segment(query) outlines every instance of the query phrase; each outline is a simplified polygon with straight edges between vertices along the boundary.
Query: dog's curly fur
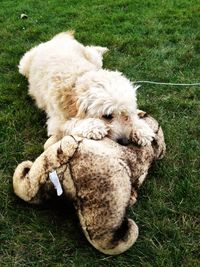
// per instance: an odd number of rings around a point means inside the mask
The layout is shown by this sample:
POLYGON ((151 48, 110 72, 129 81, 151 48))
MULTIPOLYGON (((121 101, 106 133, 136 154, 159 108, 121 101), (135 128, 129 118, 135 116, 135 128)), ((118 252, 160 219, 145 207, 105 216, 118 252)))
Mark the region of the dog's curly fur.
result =
POLYGON ((103 55, 108 49, 104 47, 90 46, 85 46, 74 39, 73 32, 59 33, 52 39, 33 48, 24 55, 21 60, 19 66, 19 71, 29 79, 29 93, 36 101, 38 107, 46 111, 48 118, 48 135, 53 137, 46 144, 46 148, 53 143, 60 139, 65 134, 75 134, 84 137, 94 139, 100 139, 107 135, 110 138, 123 144, 132 139, 138 143, 144 145, 152 141, 154 134, 151 128, 143 121, 138 118, 137 114, 136 93, 137 87, 132 85, 132 83, 119 72, 106 70, 102 68, 103 55))

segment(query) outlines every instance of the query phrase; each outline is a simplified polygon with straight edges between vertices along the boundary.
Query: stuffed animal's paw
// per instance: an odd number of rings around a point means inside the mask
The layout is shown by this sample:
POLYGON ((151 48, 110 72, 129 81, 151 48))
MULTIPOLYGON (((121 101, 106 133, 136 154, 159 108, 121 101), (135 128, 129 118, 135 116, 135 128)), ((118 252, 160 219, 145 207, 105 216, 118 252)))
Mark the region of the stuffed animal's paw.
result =
POLYGON ((30 186, 29 179, 29 172, 33 164, 31 161, 25 161, 18 165, 15 171, 13 178, 13 186, 15 194, 19 196, 21 198, 26 201, 29 201, 30 199, 29 195, 28 194, 30 186))

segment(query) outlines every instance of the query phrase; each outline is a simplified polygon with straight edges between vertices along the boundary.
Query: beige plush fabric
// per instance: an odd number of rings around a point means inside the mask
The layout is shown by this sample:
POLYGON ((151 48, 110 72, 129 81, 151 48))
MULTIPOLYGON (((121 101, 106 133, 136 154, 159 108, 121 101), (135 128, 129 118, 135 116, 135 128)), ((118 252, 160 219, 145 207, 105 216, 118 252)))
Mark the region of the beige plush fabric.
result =
POLYGON ((106 254, 114 255, 122 253, 132 246, 138 236, 138 228, 134 221, 126 218, 126 209, 135 202, 137 197, 137 190, 146 177, 149 168, 154 160, 162 158, 165 152, 165 144, 162 130, 155 119, 143 112, 139 114, 149 125, 155 133, 155 139, 150 145, 144 146, 139 146, 132 144, 128 146, 122 146, 107 138, 98 141, 82 138, 75 136, 66 136, 60 141, 51 146, 36 159, 34 163, 27 161, 20 163, 15 171, 13 178, 13 185, 15 193, 22 199, 31 203, 40 203, 51 196, 55 191, 54 187, 49 178, 49 174, 52 170, 56 170, 61 185, 66 195, 72 199, 78 214, 83 231, 89 242, 98 250, 106 254))

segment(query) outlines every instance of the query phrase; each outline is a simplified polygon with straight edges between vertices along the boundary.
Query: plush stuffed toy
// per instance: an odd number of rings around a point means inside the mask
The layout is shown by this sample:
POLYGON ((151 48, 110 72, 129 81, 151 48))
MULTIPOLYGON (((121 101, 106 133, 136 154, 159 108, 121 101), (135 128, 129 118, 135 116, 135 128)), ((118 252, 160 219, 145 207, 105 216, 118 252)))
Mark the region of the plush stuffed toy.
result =
POLYGON ((144 146, 140 146, 132 144, 128 146, 122 146, 107 138, 98 141, 81 138, 77 136, 65 136, 58 142, 52 145, 37 158, 34 163, 26 160, 17 166, 13 178, 14 192, 25 201, 35 204, 39 204, 52 196, 56 192, 59 196, 63 190, 67 197, 71 198, 77 211, 81 226, 86 237, 91 244, 98 250, 106 254, 113 255, 119 254, 131 247, 138 237, 138 228, 135 222, 131 219, 126 219, 126 211, 129 206, 135 203, 137 196, 137 190, 144 180, 153 161, 162 158, 165 152, 165 144, 162 130, 157 121, 142 111, 139 116, 146 121, 156 134, 155 138, 151 145, 144 146))

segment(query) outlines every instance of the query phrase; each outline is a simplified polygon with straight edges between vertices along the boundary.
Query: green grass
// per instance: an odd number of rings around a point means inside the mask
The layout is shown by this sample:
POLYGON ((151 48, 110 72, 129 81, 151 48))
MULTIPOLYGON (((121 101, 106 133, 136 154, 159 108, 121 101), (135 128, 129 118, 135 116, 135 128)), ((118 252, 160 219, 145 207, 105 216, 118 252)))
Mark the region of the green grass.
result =
POLYGON ((129 210, 128 215, 136 221, 140 229, 139 239, 133 247, 125 253, 117 257, 105 256, 94 249, 86 240, 80 229, 73 207, 63 199, 53 201, 41 207, 30 206, 19 199, 13 194, 12 183, 12 174, 18 163, 27 159, 33 160, 41 153, 46 137, 45 115, 37 109, 33 102, 27 95, 27 82, 18 72, 17 65, 21 56, 32 46, 48 39, 57 33, 71 28, 77 31, 77 38, 85 44, 92 44, 108 46, 110 51, 105 60, 105 67, 120 70, 132 80, 155 80, 169 82, 200 82, 200 37, 199 33, 200 25, 199 15, 200 11, 200 3, 196 0, 169 0, 165 1, 151 0, 84 0, 15 1, 3 0, 0 3, 0 67, 1 71, 0 80, 0 266, 65 266, 69 267, 88 266, 107 267, 111 266, 124 267, 142 266, 146 267, 177 266, 196 267, 200 266, 200 185, 199 181, 200 161, 200 87, 170 87, 145 85, 138 92, 138 100, 140 108, 146 110, 159 120, 164 130, 167 147, 166 157, 155 165, 139 194, 139 199, 135 206, 129 210), (27 13, 28 19, 20 19, 20 13, 27 13))

